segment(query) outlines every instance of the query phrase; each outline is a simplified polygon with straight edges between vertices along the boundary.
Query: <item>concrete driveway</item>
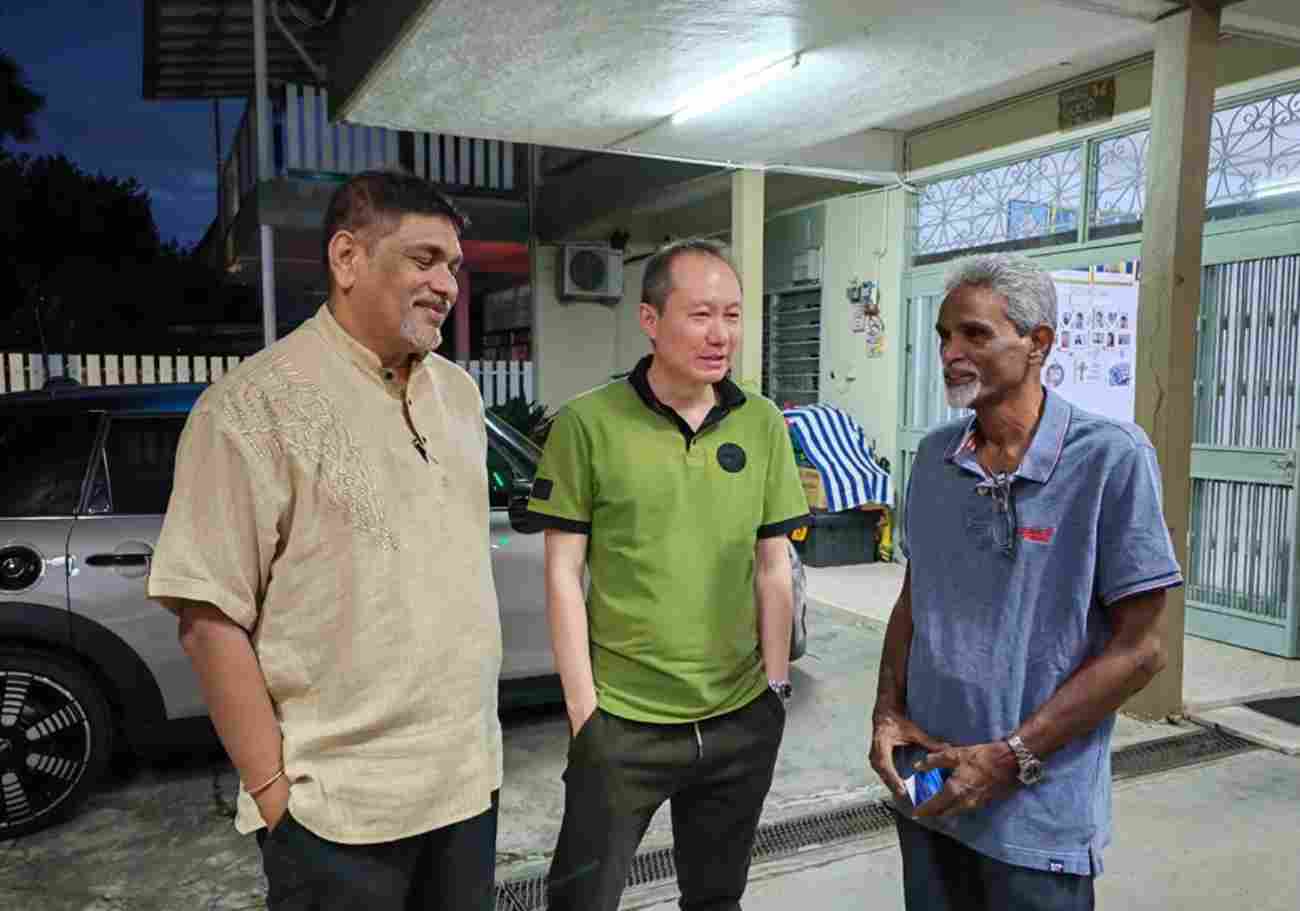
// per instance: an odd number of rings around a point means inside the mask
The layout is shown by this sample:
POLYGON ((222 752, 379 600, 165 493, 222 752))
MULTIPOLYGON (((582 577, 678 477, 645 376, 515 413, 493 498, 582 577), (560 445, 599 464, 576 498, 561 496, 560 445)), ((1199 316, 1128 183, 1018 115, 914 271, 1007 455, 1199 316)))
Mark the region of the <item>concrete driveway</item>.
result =
MULTIPOLYGON (((198 911, 231 911, 263 907, 264 884, 255 840, 236 835, 231 820, 236 783, 233 770, 223 755, 208 753, 168 763, 144 765, 110 779, 73 821, 25 839, 0 843, 0 907, 32 911, 198 911)), ((796 664, 791 678, 796 688, 774 784, 763 819, 770 822, 884 794, 865 771, 866 720, 872 704, 883 629, 879 623, 812 606, 808 654, 796 664)), ((558 831, 562 809, 562 773, 567 745, 567 724, 560 706, 512 712, 504 718, 506 782, 502 792, 498 877, 505 878, 544 871, 558 831)), ((651 848, 671 843, 666 809, 653 822, 642 847, 651 848)))

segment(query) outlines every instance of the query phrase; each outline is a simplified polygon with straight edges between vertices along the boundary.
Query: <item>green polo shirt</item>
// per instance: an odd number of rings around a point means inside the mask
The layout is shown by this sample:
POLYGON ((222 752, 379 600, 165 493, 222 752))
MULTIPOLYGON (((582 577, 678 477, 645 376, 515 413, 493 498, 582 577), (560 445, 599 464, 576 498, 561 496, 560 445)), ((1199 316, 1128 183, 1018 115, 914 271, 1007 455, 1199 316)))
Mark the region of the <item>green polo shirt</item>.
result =
POLYGON ((717 385, 718 402, 697 431, 655 397, 646 377, 651 358, 646 356, 628 378, 610 383, 569 401, 554 420, 535 479, 529 509, 538 525, 589 535, 587 608, 594 678, 600 708, 628 720, 659 723, 686 723, 731 712, 756 698, 768 686, 758 643, 753 556, 758 538, 781 536, 807 523, 807 508, 784 418, 774 404, 760 396, 747 395, 728 379, 717 385))

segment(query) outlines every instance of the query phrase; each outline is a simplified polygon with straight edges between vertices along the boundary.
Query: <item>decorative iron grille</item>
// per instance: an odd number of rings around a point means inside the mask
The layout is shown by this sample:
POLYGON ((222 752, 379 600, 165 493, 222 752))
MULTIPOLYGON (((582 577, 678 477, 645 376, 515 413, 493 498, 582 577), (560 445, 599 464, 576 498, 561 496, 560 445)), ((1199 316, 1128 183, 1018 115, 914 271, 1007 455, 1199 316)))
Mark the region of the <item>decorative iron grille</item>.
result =
MULTIPOLYGON (((1207 209, 1211 210, 1300 192, 1300 93, 1287 93, 1217 111, 1212 119, 1207 186, 1207 209)), ((1094 148, 1093 167, 1096 177, 1090 208, 1090 224, 1094 227, 1137 224, 1144 209, 1150 129, 1146 129, 1097 142, 1094 148)))
POLYGON ((1071 242, 1077 238, 1084 174, 1084 154, 1081 146, 958 177, 936 181, 922 187, 915 222, 914 253, 921 261, 957 251, 1007 246, 1033 246, 1048 242, 1071 242))

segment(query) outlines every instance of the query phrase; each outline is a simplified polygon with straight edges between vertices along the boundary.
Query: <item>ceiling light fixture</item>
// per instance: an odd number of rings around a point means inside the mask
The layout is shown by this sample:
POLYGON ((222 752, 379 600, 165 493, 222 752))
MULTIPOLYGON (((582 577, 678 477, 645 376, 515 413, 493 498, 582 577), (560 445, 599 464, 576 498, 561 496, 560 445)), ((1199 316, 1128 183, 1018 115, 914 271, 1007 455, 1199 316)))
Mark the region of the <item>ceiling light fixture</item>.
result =
POLYGON ((748 64, 719 79, 699 87, 684 99, 670 119, 676 125, 711 112, 740 97, 752 93, 765 85, 791 73, 799 64, 800 54, 796 54, 774 61, 766 60, 748 64))

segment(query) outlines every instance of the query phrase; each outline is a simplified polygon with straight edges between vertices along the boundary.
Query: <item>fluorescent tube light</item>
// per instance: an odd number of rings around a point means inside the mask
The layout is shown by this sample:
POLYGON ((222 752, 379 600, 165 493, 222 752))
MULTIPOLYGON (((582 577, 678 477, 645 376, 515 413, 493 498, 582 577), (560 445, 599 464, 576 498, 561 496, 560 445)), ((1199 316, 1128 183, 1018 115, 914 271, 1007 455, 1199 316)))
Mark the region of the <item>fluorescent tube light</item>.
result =
POLYGON ((689 95, 671 118, 673 124, 680 124, 697 117, 711 112, 740 97, 752 93, 767 84, 791 73, 799 64, 799 55, 795 54, 771 63, 763 62, 748 65, 726 76, 700 87, 689 95))

